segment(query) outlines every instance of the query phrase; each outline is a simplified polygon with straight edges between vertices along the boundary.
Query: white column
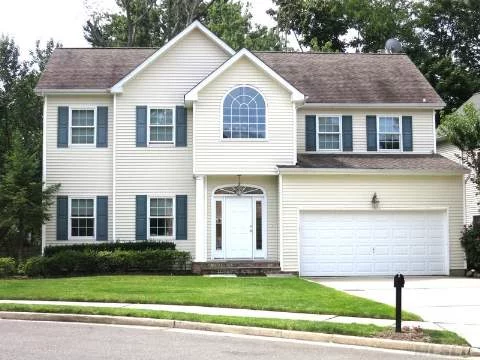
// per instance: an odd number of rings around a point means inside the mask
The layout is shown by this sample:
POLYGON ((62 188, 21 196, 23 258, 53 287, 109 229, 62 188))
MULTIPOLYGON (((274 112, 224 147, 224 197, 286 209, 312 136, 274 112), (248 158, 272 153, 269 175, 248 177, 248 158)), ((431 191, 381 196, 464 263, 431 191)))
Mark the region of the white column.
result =
POLYGON ((206 227, 205 220, 205 187, 204 189, 205 181, 205 175, 198 175, 195 177, 196 183, 196 201, 195 205, 196 213, 195 211, 196 216, 195 239, 195 262, 206 262, 206 254, 205 231, 206 227))

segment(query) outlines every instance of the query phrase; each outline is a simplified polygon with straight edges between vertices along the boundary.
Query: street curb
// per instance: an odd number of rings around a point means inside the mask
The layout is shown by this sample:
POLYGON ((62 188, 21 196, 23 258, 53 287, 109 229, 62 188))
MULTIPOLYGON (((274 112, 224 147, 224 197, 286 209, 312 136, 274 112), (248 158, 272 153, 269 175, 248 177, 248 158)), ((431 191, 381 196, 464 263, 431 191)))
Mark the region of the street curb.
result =
POLYGON ((183 321, 117 316, 49 313, 17 312, 0 311, 0 319, 17 320, 44 321, 73 322, 102 324, 143 326, 185 329, 229 333, 245 335, 271 337, 318 342, 322 342, 397 350, 427 353, 432 354, 456 356, 480 356, 480 349, 464 346, 433 344, 428 343, 375 338, 369 338, 353 336, 329 334, 254 327, 183 321))

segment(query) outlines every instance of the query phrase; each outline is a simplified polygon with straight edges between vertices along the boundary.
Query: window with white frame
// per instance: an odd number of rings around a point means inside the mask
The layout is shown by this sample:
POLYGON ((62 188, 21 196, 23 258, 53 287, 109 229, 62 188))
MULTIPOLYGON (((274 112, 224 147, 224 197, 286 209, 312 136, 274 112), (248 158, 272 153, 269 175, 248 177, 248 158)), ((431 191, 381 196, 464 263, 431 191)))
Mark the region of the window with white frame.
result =
POLYGON ((71 144, 95 144, 95 109, 71 109, 71 144))
POLYGON ((240 86, 230 91, 226 96, 223 103, 223 139, 237 138, 250 139, 264 139, 266 136, 266 107, 264 98, 258 91, 251 87, 247 86, 240 86))
POLYGON ((150 237, 169 237, 173 236, 174 222, 174 203, 173 198, 150 198, 149 217, 149 231, 150 237))
POLYGON ((317 116, 317 134, 318 138, 317 145, 318 150, 327 150, 336 151, 341 150, 341 117, 328 115, 329 116, 317 116))
POLYGON ((378 128, 378 146, 379 150, 401 150, 401 124, 399 116, 379 116, 377 130, 378 128))
POLYGON ((149 142, 154 144, 157 143, 173 143, 174 139, 174 112, 172 108, 150 108, 149 115, 149 142))
POLYGON ((70 210, 70 233, 72 238, 79 237, 79 238, 94 237, 95 235, 95 202, 93 198, 89 199, 79 199, 71 198, 70 210))

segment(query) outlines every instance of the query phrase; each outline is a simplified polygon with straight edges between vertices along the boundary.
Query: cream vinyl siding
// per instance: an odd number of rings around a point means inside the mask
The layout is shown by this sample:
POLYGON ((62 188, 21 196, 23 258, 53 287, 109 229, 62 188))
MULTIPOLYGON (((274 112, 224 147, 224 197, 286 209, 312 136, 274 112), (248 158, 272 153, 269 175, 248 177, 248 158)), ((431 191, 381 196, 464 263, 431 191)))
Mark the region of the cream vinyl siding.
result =
POLYGON ((297 112, 297 135, 298 153, 305 153, 305 115, 312 115, 330 114, 337 115, 352 115, 353 145, 353 152, 367 152, 366 135, 366 115, 385 115, 412 116, 413 138, 413 151, 407 153, 431 153, 434 149, 433 124, 432 109, 425 110, 419 109, 414 110, 410 109, 366 109, 344 108, 323 108, 311 109, 299 108, 297 112))
MULTIPOLYGON (((46 161, 47 165, 46 174, 46 185, 61 183, 61 187, 57 195, 66 195, 70 198, 77 196, 91 196, 104 195, 108 196, 108 218, 109 222, 108 239, 112 240, 112 208, 113 204, 112 183, 112 161, 113 97, 108 95, 90 96, 83 96, 79 95, 71 96, 49 95, 47 99, 47 109, 46 130, 47 138, 46 161), (108 148, 97 148, 95 144, 86 146, 70 146, 66 148, 57 148, 57 139, 58 106, 67 106, 75 108, 104 106, 108 106, 108 148)), ((62 241, 56 241, 56 201, 50 209, 51 218, 46 224, 46 233, 45 246, 72 243, 76 240, 62 241)), ((89 242, 83 240, 80 242, 89 242)))
MULTIPOLYGON (((279 261, 278 223, 278 176, 241 176, 241 183, 259 187, 263 189, 266 193, 267 219, 267 259, 279 261)), ((206 198, 207 204, 207 235, 206 239, 207 247, 207 259, 211 259, 212 253, 212 197, 214 189, 224 185, 234 185, 238 183, 238 177, 234 176, 208 176, 206 180, 207 182, 207 194, 206 198)))
POLYGON ((192 110, 188 110, 187 147, 177 147, 168 144, 153 147, 136 147, 136 106, 143 105, 163 107, 164 106, 172 107, 184 104, 184 94, 227 59, 227 54, 197 29, 189 34, 166 53, 125 85, 123 94, 117 95, 116 160, 116 179, 117 239, 122 241, 135 240, 135 196, 140 194, 173 196, 183 194, 188 196, 188 240, 176 241, 178 249, 194 252, 195 246, 195 182, 192 175, 192 110))
MULTIPOLYGON (((465 181, 465 224, 472 224, 473 216, 480 215, 480 208, 478 204, 480 201, 475 185, 471 180, 470 175, 465 175, 464 181, 465 181)), ((460 155, 461 151, 456 147, 448 142, 444 141, 446 142, 437 143, 437 152, 441 155, 458 163, 462 164, 461 159, 456 155, 460 155)))
POLYGON ((276 165, 283 164, 293 164, 295 151, 294 146, 293 109, 291 98, 291 94, 249 60, 242 58, 235 63, 211 83, 201 90, 195 106, 195 163, 194 172, 198 174, 276 174, 276 165), (223 97, 233 88, 239 85, 249 85, 257 89, 264 97, 266 104, 266 139, 223 139, 222 133, 223 127, 223 120, 222 107, 223 97))
POLYGON ((281 261, 283 271, 299 271, 299 257, 298 253, 299 245, 298 233, 299 231, 299 210, 366 210, 375 211, 411 209, 409 210, 447 209, 448 219, 450 251, 450 269, 464 269, 464 253, 459 240, 463 224, 462 176, 404 176, 368 175, 282 175, 282 217, 283 255, 281 261), (375 191, 380 202, 378 210, 372 210, 371 199, 375 191))

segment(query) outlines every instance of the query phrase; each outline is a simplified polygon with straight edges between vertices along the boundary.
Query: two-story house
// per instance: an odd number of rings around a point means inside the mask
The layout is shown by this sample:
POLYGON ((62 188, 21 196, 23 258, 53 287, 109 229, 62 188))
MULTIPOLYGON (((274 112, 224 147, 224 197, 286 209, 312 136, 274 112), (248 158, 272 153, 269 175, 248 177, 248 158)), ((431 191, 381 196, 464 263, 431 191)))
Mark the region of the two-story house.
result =
POLYGON ((190 251, 196 263, 237 260, 279 263, 282 271, 316 275, 446 274, 464 271, 463 252, 458 238, 463 224, 463 179, 466 169, 436 153, 434 114, 444 103, 405 54, 343 54, 234 51, 199 22, 195 22, 160 49, 104 48, 55 50, 36 88, 44 98, 44 179, 47 184, 62 183, 51 219, 43 228, 43 246, 104 241, 174 241, 178 249, 190 251))

